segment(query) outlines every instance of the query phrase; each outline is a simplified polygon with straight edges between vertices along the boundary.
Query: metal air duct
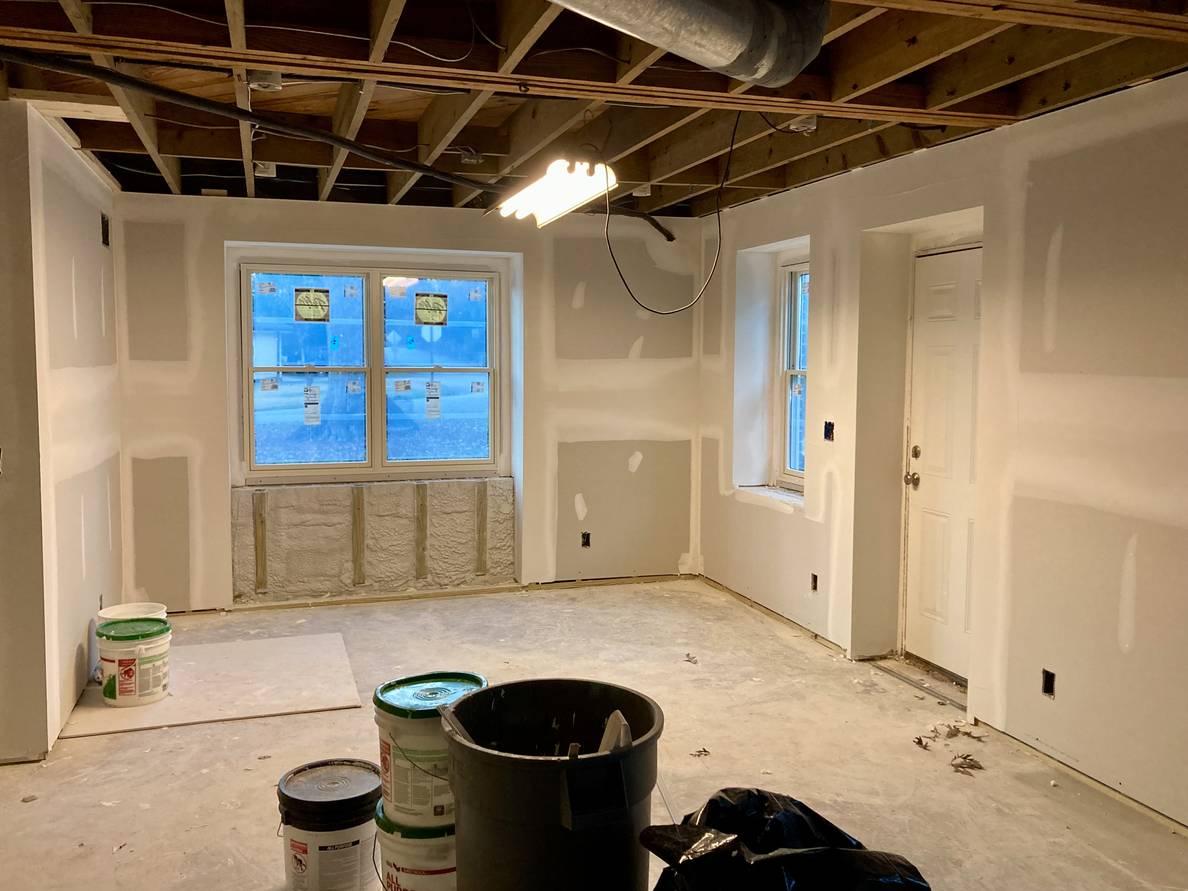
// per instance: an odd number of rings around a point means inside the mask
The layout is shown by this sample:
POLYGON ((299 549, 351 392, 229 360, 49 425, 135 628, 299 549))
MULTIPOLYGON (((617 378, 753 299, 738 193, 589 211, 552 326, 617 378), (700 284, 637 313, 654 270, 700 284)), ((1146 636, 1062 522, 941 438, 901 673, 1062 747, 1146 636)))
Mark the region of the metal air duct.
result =
POLYGON ((552 0, 559 5, 709 69, 765 87, 778 87, 787 84, 819 54, 825 32, 829 8, 829 0, 552 0))

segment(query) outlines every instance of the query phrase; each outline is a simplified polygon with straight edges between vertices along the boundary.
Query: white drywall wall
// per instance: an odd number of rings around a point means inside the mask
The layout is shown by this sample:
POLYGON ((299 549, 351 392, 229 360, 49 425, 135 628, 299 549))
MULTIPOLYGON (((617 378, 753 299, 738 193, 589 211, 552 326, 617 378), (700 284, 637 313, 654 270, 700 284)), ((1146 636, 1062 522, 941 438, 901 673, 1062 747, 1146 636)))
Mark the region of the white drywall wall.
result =
MULTIPOLYGON (((121 304, 121 329, 139 339, 136 351, 121 342, 125 460, 184 456, 188 502, 177 507, 189 520, 188 608, 228 606, 232 595, 231 487, 238 474, 239 409, 232 398, 239 337, 237 278, 224 267, 229 243, 299 247, 308 258, 317 246, 348 246, 352 255, 392 252, 482 252, 511 265, 511 375, 518 380, 512 396, 512 471, 516 478, 518 574, 524 583, 555 579, 557 443, 616 440, 693 441, 698 424, 696 363, 691 322, 686 318, 668 322, 639 316, 625 293, 605 276, 608 260, 601 239, 601 218, 575 215, 538 232, 532 225, 465 210, 304 202, 119 194, 116 207, 122 231, 116 290, 128 299, 121 304), (150 256, 165 249, 180 257, 180 268, 164 268, 150 256), (167 326, 169 351, 152 342, 153 323, 167 326), (554 262, 554 243, 564 239, 566 263, 554 262), (556 331, 563 330, 567 358, 558 358, 556 331)), ((661 304, 693 288, 699 224, 677 220, 678 242, 669 246, 640 220, 616 219, 614 225, 628 275, 661 304)), ((125 596, 136 597, 135 566, 146 557, 133 538, 126 549, 125 596)), ((615 516, 596 518, 609 535, 616 534, 615 516)), ((692 529, 688 503, 672 514, 692 529)), ((162 535, 171 518, 153 518, 162 535)), ((135 518, 125 515, 125 529, 135 530, 135 518)))
MULTIPOLYGON (((868 538, 854 538, 855 480, 887 467, 884 453, 856 448, 862 346, 875 332, 862 315, 886 310, 863 278, 863 232, 970 208, 984 208, 984 262, 979 397, 970 712, 1180 820, 1188 820, 1188 785, 1176 771, 1188 736, 1182 679, 1188 671, 1188 602, 1183 555, 1188 551, 1188 227, 1188 76, 1180 75, 984 135, 847 174, 727 212, 724 220, 723 293, 706 300, 702 331, 722 331, 720 357, 706 349, 701 366, 703 434, 702 538, 706 574, 848 647, 864 647, 852 569, 862 561, 868 538), (741 405, 736 374, 750 365, 739 352, 760 335, 763 269, 753 252, 804 235, 811 237, 813 274, 806 489, 803 505, 736 489, 733 475, 754 446, 734 434, 741 405), (1057 671, 1057 698, 1039 693, 1042 668, 1057 671), (837 423, 835 443, 823 442, 820 429, 827 418, 837 423), (819 594, 806 593, 809 572, 822 576, 819 594)), ((884 318, 886 336, 903 344, 905 323, 884 318)))
POLYGON ((46 630, 43 582, 41 503, 42 499, 32 235, 30 209, 29 117, 22 103, 0 101, 0 675, 9 681, 0 685, 0 762, 38 758, 48 750, 46 630))
POLYGON ((42 438, 42 498, 47 636, 49 739, 55 739, 87 681, 89 670, 89 623, 102 603, 120 602, 122 569, 120 415, 116 345, 116 321, 112 249, 101 244, 101 214, 112 212, 111 193, 39 115, 29 112, 31 223, 33 242, 38 388, 42 438))

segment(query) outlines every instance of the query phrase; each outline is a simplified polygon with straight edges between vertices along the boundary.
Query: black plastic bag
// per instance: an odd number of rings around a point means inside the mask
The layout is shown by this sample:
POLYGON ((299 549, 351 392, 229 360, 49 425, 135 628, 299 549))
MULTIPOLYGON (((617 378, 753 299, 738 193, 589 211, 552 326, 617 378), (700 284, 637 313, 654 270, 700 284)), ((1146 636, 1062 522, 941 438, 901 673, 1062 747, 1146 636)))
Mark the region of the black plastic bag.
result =
POLYGON ((899 888, 920 891, 931 888, 913 864, 898 855, 866 850, 860 842, 800 802, 788 796, 757 789, 730 788, 718 791, 700 810, 685 817, 680 826, 648 826, 640 836, 644 846, 668 864, 653 891, 894 891, 899 888))

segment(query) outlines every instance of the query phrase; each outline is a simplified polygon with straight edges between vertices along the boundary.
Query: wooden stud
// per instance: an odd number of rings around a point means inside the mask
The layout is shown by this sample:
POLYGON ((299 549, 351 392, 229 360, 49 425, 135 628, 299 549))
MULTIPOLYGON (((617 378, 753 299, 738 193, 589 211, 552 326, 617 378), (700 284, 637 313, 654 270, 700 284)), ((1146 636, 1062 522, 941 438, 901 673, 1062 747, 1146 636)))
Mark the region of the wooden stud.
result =
POLYGON ((5 62, 0 61, 0 101, 8 101, 10 97, 9 89, 8 70, 5 62))
POLYGON ((488 572, 488 480, 482 479, 475 482, 475 538, 476 542, 475 571, 475 576, 485 576, 488 572))
POLYGON ((428 487, 425 482, 415 482, 414 487, 414 539, 415 561, 415 578, 420 579, 428 578, 428 487))
POLYGON ((360 586, 366 583, 365 566, 365 494, 363 485, 354 485, 352 489, 352 549, 353 571, 353 586, 360 586))
MULTIPOLYGON (((238 49, 246 49, 246 26, 244 8, 244 0, 224 0, 224 4, 231 47, 238 49)), ((256 190, 253 153, 253 126, 245 122, 239 122, 240 151, 245 177, 246 193, 248 197, 255 197, 256 190)), ((250 90, 248 86, 246 69, 240 65, 232 69, 233 86, 235 93, 236 105, 241 109, 250 110, 251 106, 250 90)))
POLYGON ((255 592, 266 592, 268 588, 266 510, 267 494, 266 490, 259 489, 252 492, 255 562, 255 592))

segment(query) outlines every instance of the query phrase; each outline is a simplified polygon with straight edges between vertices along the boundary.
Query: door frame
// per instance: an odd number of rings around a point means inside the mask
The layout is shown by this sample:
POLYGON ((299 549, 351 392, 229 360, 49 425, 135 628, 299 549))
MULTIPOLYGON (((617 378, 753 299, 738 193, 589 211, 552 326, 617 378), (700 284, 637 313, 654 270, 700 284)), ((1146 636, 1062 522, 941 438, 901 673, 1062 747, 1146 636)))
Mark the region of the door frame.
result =
MULTIPOLYGON (((906 361, 905 366, 903 439, 900 450, 902 467, 906 473, 911 445, 912 390, 914 366, 914 327, 916 306, 915 295, 916 264, 922 258, 972 250, 984 250, 984 244, 980 239, 941 247, 913 250, 906 331, 906 361)), ((899 577, 899 609, 896 653, 901 656, 907 655, 906 642, 908 602, 909 516, 908 488, 905 484, 901 496, 901 539, 899 577)), ((942 668, 936 666, 942 673, 953 674, 942 668)), ((914 658, 921 659, 918 655, 912 654, 914 658)), ((979 337, 981 327, 979 319, 979 337)))

